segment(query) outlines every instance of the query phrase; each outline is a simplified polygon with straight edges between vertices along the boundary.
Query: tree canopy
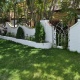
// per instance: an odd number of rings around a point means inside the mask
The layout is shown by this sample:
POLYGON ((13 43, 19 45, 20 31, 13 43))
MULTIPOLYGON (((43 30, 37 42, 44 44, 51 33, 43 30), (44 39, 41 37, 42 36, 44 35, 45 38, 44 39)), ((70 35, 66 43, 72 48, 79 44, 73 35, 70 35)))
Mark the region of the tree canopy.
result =
POLYGON ((20 0, 19 4, 20 3, 20 4, 15 6, 14 4, 18 4, 19 3, 15 3, 19 0, 0 0, 0 6, 1 4, 0 8, 5 15, 7 15, 4 13, 10 12, 8 11, 13 10, 13 12, 15 7, 17 12, 16 13, 17 17, 19 15, 25 15, 26 18, 30 20, 34 20, 35 22, 41 20, 39 19, 44 19, 44 18, 48 19, 52 19, 52 17, 54 13, 57 8, 64 12, 67 12, 69 17, 68 21, 70 18, 70 21, 73 17, 74 16, 76 15, 76 11, 74 11, 80 7, 80 1, 78 0, 20 0), (21 6, 22 5, 24 6, 21 6))

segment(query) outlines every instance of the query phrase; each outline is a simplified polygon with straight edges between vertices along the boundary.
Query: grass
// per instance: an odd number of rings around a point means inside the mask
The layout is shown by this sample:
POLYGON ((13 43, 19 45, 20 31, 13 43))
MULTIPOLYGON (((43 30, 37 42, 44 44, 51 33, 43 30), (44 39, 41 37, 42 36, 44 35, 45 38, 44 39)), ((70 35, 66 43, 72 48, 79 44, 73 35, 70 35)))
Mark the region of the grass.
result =
POLYGON ((42 49, 37 49, 26 46, 19 44, 13 42, 0 39, 0 80, 80 80, 80 54, 79 54, 76 52, 71 52, 67 50, 53 49, 46 49, 48 50, 42 49))

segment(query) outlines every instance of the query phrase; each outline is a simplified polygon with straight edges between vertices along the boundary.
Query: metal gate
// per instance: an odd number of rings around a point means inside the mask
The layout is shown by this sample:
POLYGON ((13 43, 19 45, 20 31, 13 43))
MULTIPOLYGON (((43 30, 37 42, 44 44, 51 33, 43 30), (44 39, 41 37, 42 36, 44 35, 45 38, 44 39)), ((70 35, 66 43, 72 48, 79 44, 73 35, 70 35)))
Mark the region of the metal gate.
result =
POLYGON ((68 48, 68 30, 69 30, 68 26, 64 26, 62 22, 59 22, 55 27, 56 31, 57 32, 53 34, 55 34, 55 38, 52 40, 56 40, 52 42, 54 43, 52 44, 54 44, 55 41, 56 43, 56 47, 59 48, 68 48))

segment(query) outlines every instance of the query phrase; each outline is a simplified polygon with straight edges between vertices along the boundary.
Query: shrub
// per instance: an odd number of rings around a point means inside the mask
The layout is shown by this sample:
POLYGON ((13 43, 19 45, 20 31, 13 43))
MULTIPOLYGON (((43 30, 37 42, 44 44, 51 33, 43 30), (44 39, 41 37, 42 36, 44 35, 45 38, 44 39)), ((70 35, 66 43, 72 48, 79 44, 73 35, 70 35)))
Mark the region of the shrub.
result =
POLYGON ((43 27, 40 23, 39 21, 36 25, 36 29, 35 36, 35 41, 38 42, 44 42, 45 40, 45 32, 43 27))
POLYGON ((25 38, 23 29, 20 27, 19 27, 17 31, 16 38, 20 39, 24 39, 25 38))
POLYGON ((2 29, 0 29, 0 35, 6 36, 7 32, 7 28, 6 27, 2 27, 2 29))
POLYGON ((8 31, 4 29, 3 32, 4 30, 3 36, 6 36, 7 32, 8 31))
POLYGON ((15 37, 14 33, 9 32, 5 35, 11 37, 15 37))

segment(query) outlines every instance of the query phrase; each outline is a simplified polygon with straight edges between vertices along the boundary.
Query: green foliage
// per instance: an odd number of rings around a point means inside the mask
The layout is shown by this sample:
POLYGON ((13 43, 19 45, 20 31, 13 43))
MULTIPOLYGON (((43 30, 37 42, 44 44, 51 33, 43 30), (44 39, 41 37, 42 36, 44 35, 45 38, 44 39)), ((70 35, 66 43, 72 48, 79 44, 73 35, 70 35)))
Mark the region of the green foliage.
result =
POLYGON ((41 2, 42 4, 42 0, 38 0, 40 4, 41 2))
POLYGON ((25 38, 26 40, 35 41, 35 36, 26 36, 25 38))
MULTIPOLYGON (((72 22, 72 20, 77 18, 77 13, 76 8, 78 7, 73 7, 70 2, 70 1, 66 2, 62 2, 61 4, 62 12, 66 13, 67 15, 62 18, 63 21, 66 26, 69 22, 72 22), (66 5, 66 6, 65 7, 65 5, 66 5), (70 6, 71 6, 71 7, 70 8, 70 6)), ((74 6, 76 4, 75 2, 74 6)))
POLYGON ((16 38, 20 39, 24 39, 25 38, 23 29, 20 27, 19 27, 17 31, 16 38))
POLYGON ((5 35, 11 37, 15 37, 14 33, 9 32, 5 35))
POLYGON ((38 42, 44 42, 45 40, 45 32, 43 27, 40 23, 39 21, 36 25, 36 29, 35 36, 35 41, 38 42))
POLYGON ((32 0, 26 0, 27 2, 28 7, 30 5, 30 1, 32 0))

